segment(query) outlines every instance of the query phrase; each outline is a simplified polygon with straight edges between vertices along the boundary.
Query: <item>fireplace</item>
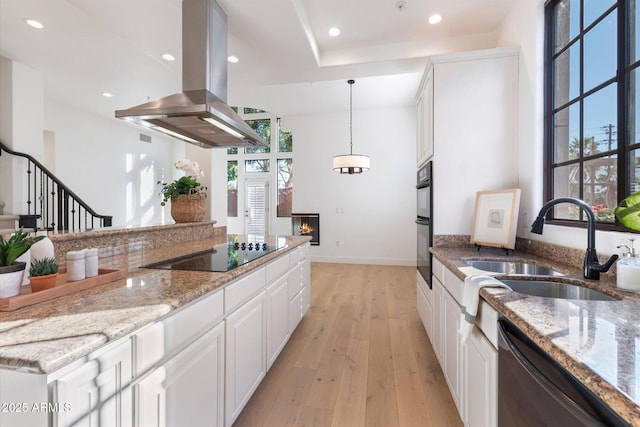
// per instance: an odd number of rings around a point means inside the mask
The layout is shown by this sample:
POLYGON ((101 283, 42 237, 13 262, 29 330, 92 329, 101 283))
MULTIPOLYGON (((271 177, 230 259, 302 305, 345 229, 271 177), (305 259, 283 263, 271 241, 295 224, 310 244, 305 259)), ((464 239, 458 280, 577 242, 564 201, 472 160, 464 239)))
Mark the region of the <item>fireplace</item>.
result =
POLYGON ((292 225, 293 235, 298 236, 311 236, 312 238, 310 242, 311 245, 320 245, 319 232, 319 213, 291 213, 292 221, 292 225))

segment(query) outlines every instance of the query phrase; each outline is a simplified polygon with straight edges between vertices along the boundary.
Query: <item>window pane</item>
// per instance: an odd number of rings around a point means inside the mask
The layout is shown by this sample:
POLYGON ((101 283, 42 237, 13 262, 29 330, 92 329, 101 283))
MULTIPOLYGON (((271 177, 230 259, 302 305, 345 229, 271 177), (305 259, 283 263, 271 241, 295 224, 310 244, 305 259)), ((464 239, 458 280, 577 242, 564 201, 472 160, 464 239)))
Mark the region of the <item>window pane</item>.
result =
POLYGON ((244 113, 245 114, 264 113, 265 113, 265 111, 260 109, 254 108, 246 107, 243 109, 244 113))
POLYGON ((237 196, 238 168, 238 161, 227 161, 227 210, 228 208, 227 217, 238 217, 237 201, 238 200, 237 196))
POLYGON ((629 45, 630 65, 636 61, 640 58, 640 12, 637 7, 640 7, 635 0, 630 0, 628 4, 629 10, 633 11, 630 16, 628 20, 629 26, 629 45))
POLYGON ((282 130, 280 126, 280 119, 278 119, 279 139, 278 148, 278 152, 292 152, 292 132, 287 132, 282 130))
POLYGON ((583 200, 591 206, 598 221, 615 222, 613 211, 617 205, 617 160, 616 156, 609 156, 586 161, 584 167, 584 173, 583 200))
POLYGON ((278 167, 278 196, 277 217, 290 217, 292 209, 292 196, 293 190, 292 159, 277 159, 278 167))
POLYGON ((611 78, 615 77, 617 66, 616 58, 617 56, 617 11, 614 11, 584 35, 584 84, 583 88, 585 92, 611 78))
POLYGON ((553 61, 554 75, 554 108, 558 108, 573 99, 579 96, 580 92, 580 43, 576 42, 567 50, 560 55, 553 61))
MULTIPOLYGON (((248 120, 246 121, 252 129, 268 143, 270 144, 271 124, 270 119, 262 119, 258 120, 248 120)), ((244 152, 248 154, 253 153, 269 153, 270 151, 269 147, 246 147, 244 152)))
POLYGON ((630 193, 640 191, 640 149, 630 151, 629 164, 630 186, 630 193))
POLYGON ((617 148, 617 135, 616 128, 617 106, 617 96, 616 91, 617 85, 613 83, 584 99, 584 128, 583 132, 585 144, 584 145, 584 155, 591 155, 611 150, 617 148))
POLYGON ((227 154, 231 155, 238 154, 238 148, 236 147, 229 147, 227 150, 227 154))
POLYGON ((557 52, 569 43, 569 41, 576 37, 580 30, 580 0, 562 0, 555 7, 554 13, 555 17, 555 23, 554 52, 557 52))
POLYGON ((639 69, 635 69, 631 73, 629 81, 631 85, 632 90, 629 91, 628 107, 629 111, 628 115, 629 125, 628 129, 629 131, 630 144, 636 143, 640 142, 640 109, 637 104, 640 99, 640 73, 639 69))
POLYGON ((579 164, 572 164, 554 168, 554 198, 563 197, 580 197, 579 164))
POLYGON ((612 0, 584 0, 584 27, 586 28, 604 13, 608 9, 616 2, 612 0))
POLYGON ((554 134, 555 156, 553 162, 558 163, 578 158, 580 151, 579 103, 575 103, 558 112, 554 116, 554 134))
POLYGON ((262 172, 269 172, 270 168, 270 163, 269 159, 261 159, 259 160, 245 160, 245 172, 249 173, 262 172))

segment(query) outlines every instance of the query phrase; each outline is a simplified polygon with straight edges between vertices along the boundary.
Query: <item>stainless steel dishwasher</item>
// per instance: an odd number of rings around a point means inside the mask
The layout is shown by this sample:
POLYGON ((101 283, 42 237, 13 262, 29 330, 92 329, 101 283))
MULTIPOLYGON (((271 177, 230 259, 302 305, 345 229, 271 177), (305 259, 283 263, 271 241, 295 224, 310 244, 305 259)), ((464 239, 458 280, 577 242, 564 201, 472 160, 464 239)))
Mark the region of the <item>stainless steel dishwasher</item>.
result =
POLYGON ((498 374, 498 426, 503 427, 520 426, 524 427, 557 426, 569 427, 576 426, 630 426, 626 422, 540 348, 520 330, 507 320, 501 319, 499 323, 498 374))

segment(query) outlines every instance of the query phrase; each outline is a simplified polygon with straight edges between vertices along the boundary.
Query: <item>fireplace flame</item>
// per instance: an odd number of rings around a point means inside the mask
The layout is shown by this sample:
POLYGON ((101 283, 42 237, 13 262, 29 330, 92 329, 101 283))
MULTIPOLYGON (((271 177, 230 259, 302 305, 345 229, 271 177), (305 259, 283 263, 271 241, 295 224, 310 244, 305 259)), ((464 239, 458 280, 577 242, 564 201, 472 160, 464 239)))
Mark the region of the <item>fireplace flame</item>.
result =
POLYGON ((314 229, 311 227, 310 227, 308 223, 302 223, 300 227, 299 226, 299 231, 301 235, 305 235, 313 233, 314 229))

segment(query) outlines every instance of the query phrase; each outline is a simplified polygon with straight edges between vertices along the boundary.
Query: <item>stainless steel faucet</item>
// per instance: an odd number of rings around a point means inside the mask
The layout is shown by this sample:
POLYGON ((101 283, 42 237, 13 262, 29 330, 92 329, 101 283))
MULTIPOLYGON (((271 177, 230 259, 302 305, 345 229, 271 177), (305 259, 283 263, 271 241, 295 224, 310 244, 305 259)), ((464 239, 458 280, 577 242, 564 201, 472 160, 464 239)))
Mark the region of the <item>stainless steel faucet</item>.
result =
POLYGON ((552 200, 546 203, 540 210, 538 216, 532 225, 531 232, 537 234, 542 234, 546 214, 550 208, 559 203, 570 203, 580 207, 587 217, 587 247, 584 260, 583 271, 584 278, 598 280, 600 279, 600 272, 607 272, 611 266, 618 258, 617 254, 612 255, 605 264, 599 264, 595 247, 595 235, 596 221, 595 216, 590 206, 580 199, 564 197, 552 200))

